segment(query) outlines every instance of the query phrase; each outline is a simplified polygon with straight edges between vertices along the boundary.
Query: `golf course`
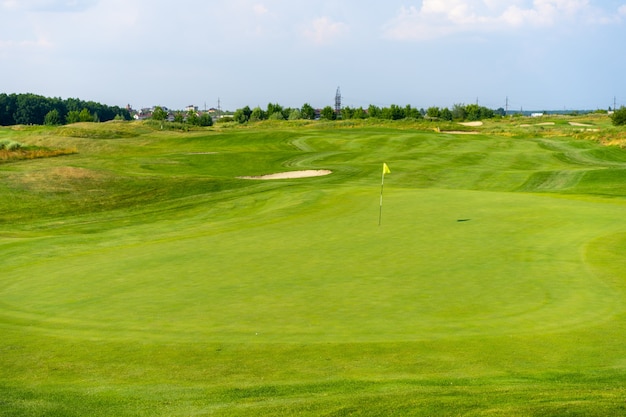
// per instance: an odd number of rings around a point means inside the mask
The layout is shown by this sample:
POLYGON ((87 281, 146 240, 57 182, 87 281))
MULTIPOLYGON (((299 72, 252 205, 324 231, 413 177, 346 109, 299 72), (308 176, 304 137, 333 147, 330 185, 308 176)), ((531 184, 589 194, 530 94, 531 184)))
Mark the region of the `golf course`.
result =
POLYGON ((47 152, 36 154, 3 152, 0 163, 0 416, 626 416, 626 153, 624 128, 613 127, 607 115, 496 119, 473 125, 419 121, 267 121, 247 124, 227 123, 184 131, 144 121, 0 127, 0 139, 47 152))

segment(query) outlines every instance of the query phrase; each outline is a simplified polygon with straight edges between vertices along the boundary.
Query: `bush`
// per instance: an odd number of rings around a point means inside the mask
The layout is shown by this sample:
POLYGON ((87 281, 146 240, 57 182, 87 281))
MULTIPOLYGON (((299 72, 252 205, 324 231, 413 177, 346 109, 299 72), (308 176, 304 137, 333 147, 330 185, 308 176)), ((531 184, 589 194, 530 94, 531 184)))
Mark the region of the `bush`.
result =
POLYGON ((19 149, 23 147, 23 145, 22 144, 11 140, 5 139, 4 140, 0 140, 0 150, 14 151, 19 149))
POLYGON ((612 116, 612 121, 613 125, 618 126, 626 125, 626 107, 622 106, 621 108, 615 111, 614 112, 612 116))

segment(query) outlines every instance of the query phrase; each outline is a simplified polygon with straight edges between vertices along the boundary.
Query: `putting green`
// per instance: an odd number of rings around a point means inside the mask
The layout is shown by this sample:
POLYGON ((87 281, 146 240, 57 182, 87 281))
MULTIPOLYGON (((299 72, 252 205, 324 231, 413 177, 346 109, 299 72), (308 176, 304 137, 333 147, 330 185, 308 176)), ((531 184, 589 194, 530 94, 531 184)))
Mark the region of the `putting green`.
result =
POLYGON ((207 220, 203 215, 161 225, 156 234, 150 236, 150 225, 138 225, 93 236, 74 237, 56 236, 17 240, 3 239, 0 244, 17 252, 29 247, 45 247, 49 254, 33 262, 16 260, 2 273, 0 314, 3 322, 63 337, 149 340, 173 342, 356 342, 429 340, 474 335, 506 335, 556 332, 601 322, 623 310, 623 295, 613 284, 606 272, 598 273, 601 251, 586 249, 591 241, 593 249, 614 234, 623 217, 623 206, 599 199, 580 200, 533 194, 427 189, 405 190, 387 186, 382 225, 378 227, 378 196, 376 187, 316 191, 274 192, 263 198, 262 209, 252 213, 243 210, 239 220, 207 220))

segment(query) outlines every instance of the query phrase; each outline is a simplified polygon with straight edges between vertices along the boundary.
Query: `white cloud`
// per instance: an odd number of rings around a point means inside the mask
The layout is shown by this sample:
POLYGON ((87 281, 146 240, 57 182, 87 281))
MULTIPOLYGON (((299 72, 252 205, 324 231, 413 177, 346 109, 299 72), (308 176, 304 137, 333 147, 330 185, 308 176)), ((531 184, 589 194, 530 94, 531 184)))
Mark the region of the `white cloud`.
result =
POLYGON ((334 21, 328 17, 321 17, 314 20, 304 31, 304 36, 310 41, 319 45, 329 44, 348 33, 350 28, 345 23, 334 21))
POLYGON ((260 15, 265 15, 269 13, 269 11, 267 7, 262 4, 255 4, 253 7, 255 14, 260 15))
POLYGON ((586 24, 607 24, 615 21, 619 15, 626 15, 626 5, 615 12, 607 11, 591 5, 589 0, 533 0, 532 4, 519 0, 498 1, 492 0, 423 0, 420 7, 413 6, 401 8, 396 17, 384 27, 385 37, 397 40, 413 40, 420 41, 443 37, 456 33, 477 32, 481 33, 516 29, 524 27, 551 27, 564 22, 586 24))
POLYGON ((19 0, 4 0, 2 3, 3 8, 10 10, 18 10, 33 11, 37 12, 41 11, 48 12, 67 12, 82 11, 90 8, 94 6, 98 3, 98 0, 19 0))

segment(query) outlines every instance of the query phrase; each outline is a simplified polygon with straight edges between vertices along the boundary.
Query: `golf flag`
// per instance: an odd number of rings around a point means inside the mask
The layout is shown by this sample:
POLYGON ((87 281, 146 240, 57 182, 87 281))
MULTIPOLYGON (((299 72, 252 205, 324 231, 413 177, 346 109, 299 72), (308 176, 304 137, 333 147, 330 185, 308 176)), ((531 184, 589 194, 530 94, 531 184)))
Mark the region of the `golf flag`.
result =
POLYGON ((381 182, 380 202, 379 217, 379 221, 378 225, 380 226, 382 221, 382 214, 383 198, 384 178, 385 174, 390 174, 391 172, 387 164, 383 163, 382 177, 381 182))

